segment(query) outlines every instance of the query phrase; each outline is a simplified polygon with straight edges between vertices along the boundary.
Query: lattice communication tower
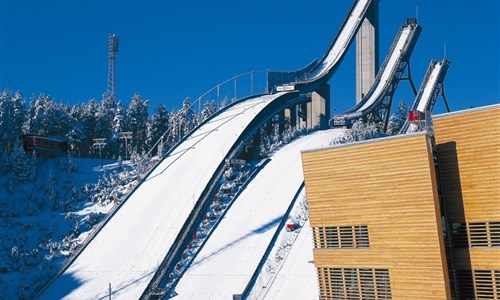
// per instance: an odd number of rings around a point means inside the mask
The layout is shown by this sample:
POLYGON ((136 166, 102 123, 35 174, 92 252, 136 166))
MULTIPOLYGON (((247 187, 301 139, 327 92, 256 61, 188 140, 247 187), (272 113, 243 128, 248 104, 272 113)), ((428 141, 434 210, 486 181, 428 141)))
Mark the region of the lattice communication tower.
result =
POLYGON ((115 34, 110 34, 109 36, 108 51, 109 59, 108 74, 107 96, 116 101, 115 86, 115 61, 119 47, 119 36, 115 34))

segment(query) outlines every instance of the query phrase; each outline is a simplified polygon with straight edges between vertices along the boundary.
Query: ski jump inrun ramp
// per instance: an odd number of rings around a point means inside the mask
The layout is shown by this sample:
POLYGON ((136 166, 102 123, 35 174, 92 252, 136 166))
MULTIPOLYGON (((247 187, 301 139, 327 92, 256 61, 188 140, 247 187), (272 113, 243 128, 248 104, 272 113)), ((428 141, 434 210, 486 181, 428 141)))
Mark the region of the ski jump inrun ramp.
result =
MULTIPOLYGON (((235 150, 252 128, 276 113, 275 108, 299 98, 301 93, 309 92, 328 81, 336 71, 362 22, 372 0, 357 0, 351 8, 336 37, 321 60, 311 68, 303 79, 280 83, 284 86, 292 87, 292 91, 286 91, 244 99, 227 107, 205 121, 178 144, 163 159, 143 180, 99 231, 83 248, 40 295, 38 299, 108 299, 108 284, 112 283, 112 299, 137 299, 141 297, 156 273, 159 265, 170 251, 198 201, 222 164, 235 150)), ((390 60, 386 69, 388 74, 392 72, 402 50, 408 43, 408 38, 414 35, 404 32, 399 35, 398 49, 390 52, 395 61, 390 60)), ((362 105, 348 113, 369 111, 370 107, 378 102, 374 97, 363 101, 362 105)), ((385 85, 383 80, 391 80, 389 75, 374 84, 374 88, 385 85)), ((382 95, 383 88, 371 94, 382 95)))

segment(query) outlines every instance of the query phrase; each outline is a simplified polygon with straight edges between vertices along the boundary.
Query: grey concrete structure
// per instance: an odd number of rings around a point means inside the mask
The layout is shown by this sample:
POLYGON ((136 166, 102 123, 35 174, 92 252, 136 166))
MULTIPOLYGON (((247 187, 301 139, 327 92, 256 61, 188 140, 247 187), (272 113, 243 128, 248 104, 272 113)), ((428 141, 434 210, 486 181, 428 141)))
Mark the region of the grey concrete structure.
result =
POLYGON ((316 92, 311 92, 311 102, 307 102, 307 128, 312 129, 324 129, 328 127, 328 123, 330 116, 330 84, 325 84, 316 92))
POLYGON ((379 0, 373 1, 359 30, 356 37, 356 103, 359 103, 367 93, 371 87, 373 83, 379 67, 379 41, 378 43, 379 11, 378 7, 379 3, 379 0))

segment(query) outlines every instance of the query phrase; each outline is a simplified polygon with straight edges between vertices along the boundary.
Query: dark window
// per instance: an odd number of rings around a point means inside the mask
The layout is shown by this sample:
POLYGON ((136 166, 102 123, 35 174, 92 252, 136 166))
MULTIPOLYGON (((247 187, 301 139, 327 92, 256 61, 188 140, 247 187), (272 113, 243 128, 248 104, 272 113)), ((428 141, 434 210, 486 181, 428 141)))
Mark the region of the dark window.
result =
POLYGON ((368 225, 359 225, 355 226, 343 226, 321 227, 313 227, 313 243, 315 249, 346 249, 369 248, 369 242, 368 225))
POLYGON ((476 295, 476 299, 495 299, 495 291, 496 287, 494 287, 493 282, 493 278, 495 271, 487 270, 473 270, 476 295))
MULTIPOLYGON (((500 247, 500 222, 490 222, 489 225, 489 229, 491 244, 492 247, 500 247)), ((499 285, 500 283, 500 282, 496 281, 498 282, 499 285)))
POLYGON ((500 222, 476 222, 472 223, 450 223, 452 238, 453 248, 466 248, 468 247, 473 248, 500 247, 500 222))
POLYGON ((353 268, 318 268, 318 277, 320 289, 320 299, 374 299, 392 299, 391 292, 389 273, 388 269, 353 268))

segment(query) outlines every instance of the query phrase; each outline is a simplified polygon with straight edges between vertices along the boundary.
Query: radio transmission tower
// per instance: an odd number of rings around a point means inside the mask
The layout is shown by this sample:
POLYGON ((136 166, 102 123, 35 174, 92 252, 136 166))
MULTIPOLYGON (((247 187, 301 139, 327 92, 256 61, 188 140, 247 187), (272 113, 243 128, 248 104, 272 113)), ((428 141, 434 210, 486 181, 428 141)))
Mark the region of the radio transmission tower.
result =
POLYGON ((116 100, 115 89, 115 61, 119 47, 119 36, 115 34, 110 34, 109 37, 108 52, 109 56, 108 77, 107 94, 111 99, 116 100))

